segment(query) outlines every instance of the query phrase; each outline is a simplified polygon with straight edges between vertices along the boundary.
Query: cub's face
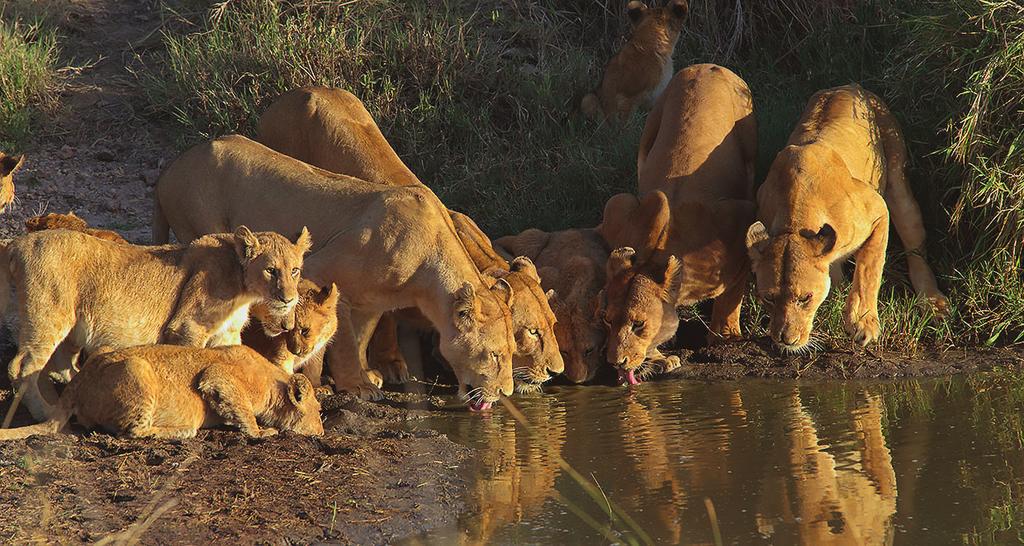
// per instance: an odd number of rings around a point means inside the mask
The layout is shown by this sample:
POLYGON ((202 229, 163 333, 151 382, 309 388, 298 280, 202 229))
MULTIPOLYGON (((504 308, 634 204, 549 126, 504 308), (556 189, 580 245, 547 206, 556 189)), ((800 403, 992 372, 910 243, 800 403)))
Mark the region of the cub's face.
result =
POLYGON ((627 4, 627 13, 634 28, 634 33, 657 32, 667 32, 672 40, 678 37, 688 14, 688 2, 684 0, 670 0, 666 6, 659 8, 650 8, 643 2, 634 0, 627 4))
POLYGON ((662 331, 666 307, 669 306, 670 314, 674 316, 674 307, 667 302, 662 287, 656 282, 645 275, 634 275, 626 288, 617 298, 614 291, 610 291, 604 313, 604 322, 608 330, 607 361, 621 370, 634 370, 644 363, 647 353, 655 343, 657 335, 662 331))
POLYGON ((287 400, 280 414, 275 416, 274 422, 268 424, 280 429, 292 431, 299 434, 311 436, 323 436, 324 430, 320 412, 321 406, 315 395, 314 388, 308 378, 301 374, 292 374, 289 379, 287 400))
POLYGON ((298 301, 298 284, 300 279, 304 255, 311 245, 308 231, 304 228, 294 244, 278 234, 271 232, 253 233, 244 226, 240 226, 235 234, 236 250, 244 270, 246 288, 260 297, 271 317, 281 320, 281 329, 290 330, 294 327, 294 309, 298 301))
POLYGON ((288 350, 302 360, 322 349, 333 337, 337 329, 337 309, 338 291, 333 283, 321 289, 309 281, 303 280, 300 284, 300 298, 295 310, 295 326, 285 334, 288 350))
POLYGON ((605 330, 600 321, 595 318, 594 309, 595 302, 582 302, 578 308, 570 309, 573 305, 570 301, 556 309, 556 314, 559 318, 555 325, 555 332, 565 364, 565 374, 571 382, 582 383, 593 379, 604 360, 605 330))
POLYGON ((508 304, 512 301, 513 291, 506 281, 500 279, 492 288, 478 291, 467 282, 452 297, 452 336, 442 336, 440 348, 442 354, 452 367, 461 386, 468 386, 469 390, 464 395, 473 411, 488 409, 503 394, 507 396, 513 393, 512 355, 515 344, 511 314, 508 304))
MULTIPOLYGON (((829 266, 832 260, 827 254, 831 244, 820 239, 829 237, 828 230, 823 234, 783 234, 770 238, 759 221, 748 231, 748 251, 750 255, 752 269, 756 279, 756 293, 771 316, 769 331, 773 341, 779 349, 785 352, 799 352, 805 349, 810 341, 815 314, 830 290, 829 266), (823 254, 823 247, 828 247, 823 254)), ((831 236, 834 245, 834 231, 831 236)))

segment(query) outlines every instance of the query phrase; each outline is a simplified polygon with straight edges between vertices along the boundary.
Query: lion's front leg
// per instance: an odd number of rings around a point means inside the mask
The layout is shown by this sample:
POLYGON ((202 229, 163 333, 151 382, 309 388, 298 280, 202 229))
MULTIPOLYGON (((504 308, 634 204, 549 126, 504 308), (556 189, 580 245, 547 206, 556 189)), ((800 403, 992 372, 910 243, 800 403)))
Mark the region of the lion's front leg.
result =
POLYGON ((881 283, 889 231, 887 210, 883 207, 868 238, 855 253, 856 265, 853 276, 853 281, 844 312, 844 325, 847 332, 858 345, 864 346, 878 339, 880 335, 880 326, 878 314, 878 295, 881 283))
POLYGON ((369 370, 366 358, 366 350, 380 315, 353 310, 348 302, 338 302, 338 326, 333 343, 328 346, 326 357, 328 368, 337 390, 350 392, 364 399, 378 400, 384 396, 381 391, 382 379, 379 373, 374 370, 369 370))
POLYGON ((400 384, 409 381, 410 377, 407 365, 399 347, 398 334, 398 325, 393 313, 384 313, 379 321, 369 343, 367 356, 371 368, 379 371, 387 383, 400 384))

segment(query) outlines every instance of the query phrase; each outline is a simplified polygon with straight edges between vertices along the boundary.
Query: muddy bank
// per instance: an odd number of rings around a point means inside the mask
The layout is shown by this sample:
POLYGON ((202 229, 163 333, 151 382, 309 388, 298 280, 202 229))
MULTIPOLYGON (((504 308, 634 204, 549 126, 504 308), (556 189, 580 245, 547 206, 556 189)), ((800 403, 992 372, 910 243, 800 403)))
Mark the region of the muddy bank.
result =
MULTIPOLYGON (((98 433, 79 433, 0 443, 0 535, 16 543, 96 541, 105 537, 123 538, 140 537, 144 543, 300 542, 385 543, 450 523, 462 509, 465 487, 456 470, 472 452, 429 430, 409 434, 395 428, 428 412, 363 402, 338 394, 324 401, 327 412, 327 435, 319 439, 287 434, 266 439, 248 439, 233 431, 201 431, 197 438, 184 441, 129 440, 98 433)), ((388 403, 400 406, 410 397, 392 394, 388 403)), ((430 406, 430 401, 418 396, 419 405, 430 406)))

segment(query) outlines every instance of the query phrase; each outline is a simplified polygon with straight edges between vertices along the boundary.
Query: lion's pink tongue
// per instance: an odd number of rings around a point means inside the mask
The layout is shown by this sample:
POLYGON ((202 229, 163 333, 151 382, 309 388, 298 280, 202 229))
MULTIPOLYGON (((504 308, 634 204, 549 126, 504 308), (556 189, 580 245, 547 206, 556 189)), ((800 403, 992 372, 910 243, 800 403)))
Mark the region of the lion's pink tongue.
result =
POLYGON ((637 385, 641 382, 635 378, 634 370, 631 369, 627 370, 619 368, 618 372, 620 384, 637 385))
POLYGON ((492 406, 492 402, 487 402, 481 401, 479 402, 471 402, 468 406, 470 410, 476 412, 489 410, 492 406))

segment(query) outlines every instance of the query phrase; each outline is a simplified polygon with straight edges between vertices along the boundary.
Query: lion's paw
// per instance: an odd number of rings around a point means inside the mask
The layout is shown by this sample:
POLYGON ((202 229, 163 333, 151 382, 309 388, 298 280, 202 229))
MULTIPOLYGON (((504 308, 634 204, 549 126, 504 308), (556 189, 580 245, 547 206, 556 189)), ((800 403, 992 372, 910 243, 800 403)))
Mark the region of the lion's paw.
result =
POLYGON ((378 363, 375 367, 382 377, 384 382, 391 384, 400 384, 408 382, 411 378, 406 363, 402 360, 396 359, 385 362, 378 363))
POLYGON ((850 335, 854 342, 861 346, 865 346, 877 340, 880 335, 880 325, 877 313, 867 313, 857 318, 846 317, 845 326, 846 331, 850 335))

